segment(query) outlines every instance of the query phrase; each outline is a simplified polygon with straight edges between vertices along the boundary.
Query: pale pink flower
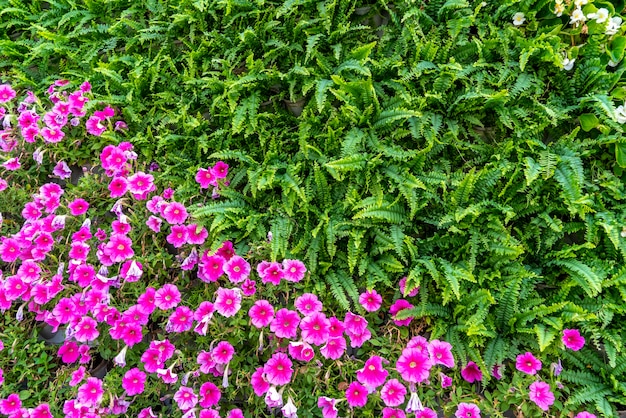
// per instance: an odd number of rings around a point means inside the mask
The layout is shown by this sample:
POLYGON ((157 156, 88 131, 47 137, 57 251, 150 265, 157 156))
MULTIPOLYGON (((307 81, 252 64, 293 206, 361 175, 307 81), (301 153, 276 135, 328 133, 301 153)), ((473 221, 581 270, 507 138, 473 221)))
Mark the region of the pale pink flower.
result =
POLYGON ((575 329, 564 329, 563 332, 562 341, 565 346, 566 347, 574 351, 578 351, 583 347, 585 343, 585 339, 580 334, 579 330, 575 329))
POLYGON ((555 399, 554 394, 551 392, 549 384, 539 381, 537 381, 532 383, 529 387, 529 396, 530 400, 534 402, 538 407, 544 411, 547 411, 552 404, 554 403, 555 399))
POLYGON ((249 310, 248 314, 251 319, 251 324, 257 328, 262 328, 268 326, 271 322, 274 316, 274 310, 272 305, 266 300, 257 300, 249 310))
POLYGON ((365 406, 367 402, 368 390, 362 385, 357 381, 351 383, 345 391, 345 395, 347 402, 350 407, 361 407, 365 406))
POLYGON ((346 343, 345 338, 340 336, 341 337, 330 337, 327 341, 325 345, 320 348, 320 353, 326 358, 335 360, 341 357, 345 351, 346 347, 346 343))
POLYGON ((201 335, 205 335, 208 329, 208 325, 212 318, 215 310, 213 303, 206 301, 202 301, 199 306, 194 313, 194 320, 198 321, 198 325, 194 329, 194 331, 201 335))
POLYGON ((223 316, 228 317, 232 317, 238 312, 241 307, 242 298, 240 290, 236 288, 232 289, 223 288, 219 287, 216 292, 216 299, 214 303, 215 309, 223 316))
POLYGON ((266 363, 263 368, 265 378, 269 384, 279 386, 288 384, 290 381, 293 373, 292 362, 285 353, 274 353, 270 359, 266 363))
POLYGON ((526 354, 521 354, 517 356, 516 361, 516 369, 530 375, 534 375, 540 370, 542 366, 542 362, 533 356, 533 354, 529 352, 524 353, 526 354))
POLYGON ((184 386, 180 386, 177 392, 175 393, 173 398, 174 400, 182 411, 186 411, 193 408, 198 402, 198 397, 194 392, 192 388, 184 386))
POLYGON ((398 406, 404 403, 405 397, 407 391, 405 387, 399 380, 395 379, 391 379, 386 382, 380 391, 380 396, 386 406, 393 407, 398 406))
POLYGON ((122 387, 126 392, 127 396, 132 396, 140 394, 144 392, 146 379, 146 374, 137 368, 132 368, 126 372, 122 380, 122 387))
POLYGON ((360 294, 359 298, 359 302, 367 312, 375 312, 381 307, 382 303, 382 296, 377 293, 376 290, 372 289, 360 294))

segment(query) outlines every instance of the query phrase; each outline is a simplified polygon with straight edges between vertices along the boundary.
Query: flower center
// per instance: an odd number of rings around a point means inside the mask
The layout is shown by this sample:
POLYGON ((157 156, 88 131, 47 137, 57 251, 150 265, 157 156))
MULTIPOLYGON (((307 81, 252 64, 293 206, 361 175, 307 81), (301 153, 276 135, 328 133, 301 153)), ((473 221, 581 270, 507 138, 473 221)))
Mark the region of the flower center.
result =
POLYGON ((231 299, 227 299, 229 300, 226 300, 226 304, 228 305, 232 305, 233 301, 231 299))
POLYGON ((410 362, 409 367, 411 368, 415 368, 416 366, 417 365, 415 361, 411 361, 413 362, 410 362))

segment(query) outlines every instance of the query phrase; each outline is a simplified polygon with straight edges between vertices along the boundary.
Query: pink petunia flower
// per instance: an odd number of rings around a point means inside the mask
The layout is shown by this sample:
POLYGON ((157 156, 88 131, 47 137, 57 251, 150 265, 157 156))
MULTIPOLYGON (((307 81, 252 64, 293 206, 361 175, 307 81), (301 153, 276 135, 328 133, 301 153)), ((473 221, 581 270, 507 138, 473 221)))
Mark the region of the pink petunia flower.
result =
POLYGON ((131 258, 134 256, 134 252, 132 248, 132 243, 131 239, 124 235, 118 234, 113 234, 110 238, 108 243, 104 246, 104 253, 110 258, 113 263, 119 263, 131 258))
POLYGON ((321 312, 323 309, 323 305, 315 294, 309 293, 304 293, 296 299, 294 304, 296 308, 301 314, 306 315, 310 315, 317 312, 321 312))
POLYGON ((71 378, 69 384, 72 388, 76 386, 84 379, 86 370, 84 366, 81 366, 71 374, 71 378))
POLYGON ((455 413, 455 418, 481 418, 480 411, 477 405, 466 403, 460 403, 456 412, 455 413))
POLYGON ((108 190, 110 191, 110 198, 118 198, 123 196, 128 191, 129 187, 128 182, 125 177, 117 176, 112 179, 108 186, 108 190))
POLYGON ((205 241, 208 236, 208 233, 207 229, 196 224, 190 224, 187 226, 188 230, 188 243, 195 245, 202 245, 205 241))
POLYGON ((586 411, 584 411, 579 413, 573 418, 597 418, 595 414, 590 413, 586 411))
POLYGON ((182 411, 186 411, 192 409, 198 402, 198 397, 194 392, 192 388, 184 386, 180 386, 177 392, 175 393, 173 398, 174 400, 182 411))
POLYGON ((10 263, 15 261, 19 256, 21 251, 19 242, 15 239, 11 238, 7 238, 1 242, 0 247, 0 259, 5 262, 10 263))
POLYGON ((322 312, 315 312, 310 315, 303 318, 299 324, 301 331, 302 339, 309 344, 320 345, 325 343, 329 336, 330 322, 322 312))
POLYGON ((126 372, 122 380, 122 387, 126 392, 127 396, 132 396, 140 394, 144 392, 146 379, 146 374, 137 368, 132 368, 126 372))
POLYGON ((461 370, 461 374, 463 379, 472 384, 474 381, 482 381, 482 373, 475 362, 471 361, 461 370))
POLYGON ((99 335, 97 328, 97 322, 93 319, 85 315, 77 324, 74 330, 74 338, 79 342, 87 342, 94 341, 99 335))
POLYGON ((218 313, 225 317, 232 317, 240 310, 241 306, 242 298, 240 290, 237 288, 229 289, 219 287, 216 292, 216 298, 214 305, 218 313))
POLYGON ((342 356, 345 351, 346 347, 346 343, 345 338, 340 336, 341 337, 330 337, 327 341, 325 345, 320 348, 320 352, 325 358, 334 360, 338 359, 342 356))
POLYGON ((16 97, 16 93, 15 91, 10 85, 6 84, 2 84, 1 86, 0 84, 0 103, 6 103, 16 97))
POLYGON ((14 171, 20 169, 21 165, 18 158, 14 157, 15 158, 11 158, 4 163, 2 164, 4 168, 10 171, 14 171))
POLYGON ((263 367, 258 367, 252 375, 250 383, 256 395, 256 396, 260 397, 264 395, 269 389, 270 385, 264 378, 264 371, 263 367))
POLYGON ((257 267, 257 271, 261 279, 262 283, 267 284, 279 285, 281 280, 284 276, 284 273, 281 264, 276 262, 272 262, 262 261, 257 267))
POLYGON ((357 381, 351 383, 345 391, 345 395, 347 402, 350 407, 361 407, 365 406, 367 402, 368 390, 362 385, 357 381))
POLYGON ((234 355, 235 351, 233 346, 229 342, 225 341, 220 341, 216 346, 211 352, 212 357, 214 361, 218 364, 228 364, 234 355))
POLYGON ((382 366, 383 360, 380 356, 373 355, 365 362, 364 367, 356 372, 357 380, 368 388, 376 388, 384 383, 388 375, 388 371, 384 369, 383 364, 382 366))
POLYGON ((389 311, 392 316, 394 324, 398 326, 408 326, 413 318, 409 317, 401 320, 395 318, 396 315, 401 311, 408 309, 412 309, 413 305, 407 301, 403 299, 397 299, 391 306, 389 311))
POLYGON ((195 177, 196 182, 200 184, 201 189, 205 189, 212 185, 217 185, 215 176, 211 170, 203 169, 205 168, 200 168, 197 173, 195 177))
POLYGON ((71 341, 65 341, 63 345, 61 345, 57 353, 57 356, 61 357, 62 362, 68 364, 73 363, 77 361, 80 355, 77 344, 71 341))
POLYGON ((359 298, 359 302, 367 312, 375 312, 381 307, 382 303, 382 296, 377 293, 376 290, 372 289, 360 294, 359 298))
POLYGON ((150 229, 156 233, 160 232, 162 221, 160 218, 151 215, 146 222, 146 224, 150 229))
POLYGON ((251 324, 257 328, 262 328, 267 326, 271 323, 274 316, 274 310, 272 305, 266 300, 257 300, 249 310, 248 314, 251 319, 251 324))
POLYGON ((368 321, 363 317, 359 315, 354 314, 348 310, 345 315, 344 319, 343 324, 347 333, 359 334, 367 329, 368 321))
POLYGON ((428 351, 434 364, 441 364, 449 368, 453 368, 455 363, 454 358, 452 354, 452 345, 447 342, 436 340, 432 340, 428 346, 428 351))
POLYGON ((399 380, 395 379, 391 379, 383 385, 380 391, 380 396, 386 406, 391 407, 398 406, 404 403, 405 397, 407 391, 405 387, 399 380))
POLYGON ((15 393, 11 394, 5 399, 0 400, 0 413, 6 415, 11 415, 16 414, 20 411, 22 404, 18 394, 15 393))
POLYGON ((444 388, 450 387, 452 384, 452 378, 444 374, 445 373, 440 373, 439 375, 440 377, 441 387, 444 388))
POLYGON ((272 385, 280 386, 288 384, 290 381, 293 373, 292 362, 285 353, 274 353, 270 359, 266 363, 263 368, 266 381, 272 385))
POLYGON ((198 276, 202 281, 207 282, 214 282, 218 280, 222 276, 224 272, 223 268, 226 261, 224 258, 218 255, 209 255, 204 254, 201 260, 199 265, 198 276))
POLYGON ((181 300, 181 295, 176 285, 172 284, 165 284, 161 289, 157 290, 154 296, 154 301, 156 308, 163 310, 168 310, 178 305, 181 300))
POLYGON ((433 363, 427 354, 419 351, 413 348, 405 348, 396 363, 396 368, 404 380, 411 383, 419 383, 425 381, 428 377, 433 363))
POLYGON ((276 313, 274 318, 270 324, 270 329, 278 338, 292 338, 296 336, 300 318, 297 313, 297 312, 289 310, 285 308, 281 308, 276 313))
POLYGON ((215 384, 211 382, 204 382, 200 388, 199 393, 199 403, 201 407, 206 408, 210 408, 217 405, 221 397, 221 392, 219 388, 215 384))
POLYGON ((188 213, 184 205, 178 202, 171 202, 162 208, 161 214, 166 221, 171 224, 183 224, 186 220, 188 216, 188 213))
POLYGON ((538 407, 544 411, 547 411, 552 404, 554 403, 555 399, 554 394, 551 392, 549 384, 539 381, 537 381, 532 383, 529 387, 529 396, 530 400, 534 402, 538 407))
POLYGON ((314 357, 315 353, 311 345, 305 342, 294 342, 290 342, 288 347, 289 355, 295 360, 307 362, 311 361, 314 357))
MULTIPOLYGON (((400 409, 385 407, 382 411, 382 418, 406 418, 406 415, 404 411, 400 409)), ((435 417, 436 418, 436 414, 435 417)))
POLYGON ((250 265, 246 260, 239 256, 235 255, 226 262, 223 267, 224 271, 227 275, 230 281, 234 283, 239 283, 247 279, 250 273, 250 265))
POLYGON ((337 418, 338 414, 338 410, 336 405, 339 400, 327 397, 318 397, 318 406, 322 411, 323 418, 337 418))
POLYGON ((170 234, 166 238, 167 242, 171 244, 176 248, 180 248, 187 243, 188 236, 188 232, 187 228, 183 225, 172 225, 170 234))
POLYGON ((64 138, 65 134, 60 128, 46 127, 41 128, 40 133, 46 143, 58 143, 64 138))
POLYGON ((179 306, 170 316, 166 325, 166 331, 169 332, 181 333, 192 329, 193 324, 194 312, 189 308, 185 306, 179 306))
POLYGON ((294 282, 298 282, 302 280, 306 274, 307 270, 303 262, 299 260, 295 260, 285 259, 283 262, 283 276, 287 281, 294 282))
POLYGON ((89 118, 86 123, 85 126, 88 133, 95 136, 101 136, 106 129, 106 125, 103 124, 104 120, 94 115, 89 118))
POLYGON ((212 167, 211 171, 214 176, 219 179, 222 179, 227 177, 228 173, 229 165, 221 161, 219 161, 212 167))
POLYGON ((516 369, 530 375, 534 375, 540 370, 542 366, 542 362, 536 358, 535 358, 533 354, 529 352, 524 353, 526 354, 521 354, 517 356, 516 361, 516 369))
POLYGON ((93 377, 88 378, 86 383, 79 387, 76 398, 82 405, 89 407, 95 407, 99 405, 102 400, 104 392, 102 381, 100 379, 93 377))
POLYGON ((562 341, 565 346, 566 347, 574 351, 580 350, 585 344, 585 339, 580 334, 579 330, 575 329, 564 329, 563 332, 562 341))

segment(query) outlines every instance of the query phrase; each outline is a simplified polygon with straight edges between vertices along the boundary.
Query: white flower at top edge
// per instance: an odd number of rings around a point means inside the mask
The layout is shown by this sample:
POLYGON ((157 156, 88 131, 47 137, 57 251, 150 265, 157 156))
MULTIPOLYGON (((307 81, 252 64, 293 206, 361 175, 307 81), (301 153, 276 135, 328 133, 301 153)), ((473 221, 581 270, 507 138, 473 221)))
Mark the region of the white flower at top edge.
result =
POLYGON ((588 0, 575 0, 575 2, 574 2, 577 8, 581 8, 580 7, 587 4, 588 2, 588 0))
POLYGON ((520 12, 518 12, 514 14, 513 19, 513 23, 515 26, 519 26, 521 25, 526 21, 524 13, 520 12))
POLYGON ((599 24, 603 23, 607 21, 609 17, 609 11, 605 8, 599 8, 595 13, 591 13, 586 17, 590 19, 595 19, 598 24, 599 24))
POLYGON ((556 5, 555 3, 555 8, 554 13, 555 13, 557 17, 561 17, 564 11, 565 11, 565 7, 563 4, 563 3, 557 1, 556 5))
POLYGON ((581 22, 585 22, 587 18, 586 17, 580 7, 576 9, 575 9, 570 16, 570 24, 575 24, 581 22))

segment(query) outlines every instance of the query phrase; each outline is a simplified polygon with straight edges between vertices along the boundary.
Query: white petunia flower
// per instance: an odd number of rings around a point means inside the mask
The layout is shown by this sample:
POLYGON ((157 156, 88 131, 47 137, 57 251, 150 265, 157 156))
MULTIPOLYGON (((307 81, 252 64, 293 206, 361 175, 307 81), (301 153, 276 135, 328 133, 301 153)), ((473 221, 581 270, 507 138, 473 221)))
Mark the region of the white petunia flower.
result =
POLYGON ((576 8, 572 13, 570 17, 570 24, 575 24, 581 22, 585 23, 586 19, 586 18, 583 12, 580 8, 576 8))
POLYGON ((524 13, 520 12, 517 12, 513 17, 513 23, 515 26, 519 26, 523 24, 525 21, 526 20, 525 17, 524 13))
POLYGON ((621 105, 617 107, 615 111, 616 117, 617 122, 622 124, 626 123, 626 109, 624 105, 621 105))
POLYGON ((563 69, 567 71, 570 71, 573 67, 576 59, 571 59, 571 60, 566 56, 563 60, 563 69))
POLYGON ((622 23, 622 18, 618 16, 614 16, 616 17, 613 17, 609 20, 605 34, 610 36, 616 34, 620 28, 622 23))
POLYGON ((589 19, 595 19, 598 24, 602 23, 607 21, 609 16, 609 11, 605 8, 601 8, 596 11, 598 12, 588 14, 587 17, 589 19))

